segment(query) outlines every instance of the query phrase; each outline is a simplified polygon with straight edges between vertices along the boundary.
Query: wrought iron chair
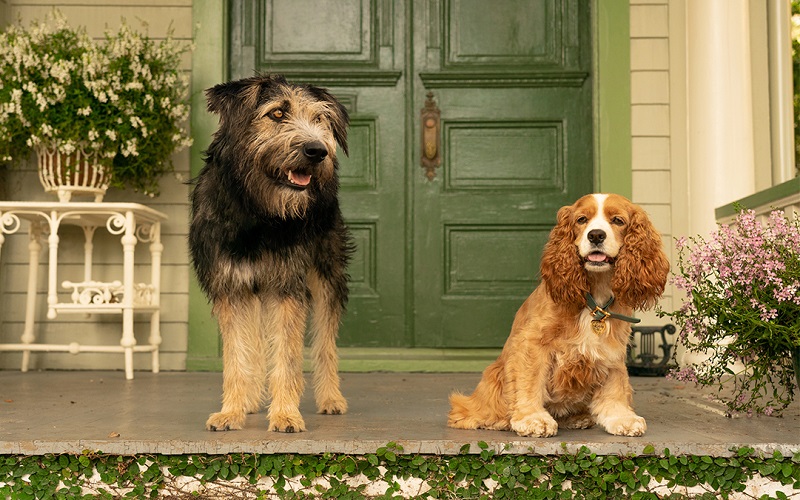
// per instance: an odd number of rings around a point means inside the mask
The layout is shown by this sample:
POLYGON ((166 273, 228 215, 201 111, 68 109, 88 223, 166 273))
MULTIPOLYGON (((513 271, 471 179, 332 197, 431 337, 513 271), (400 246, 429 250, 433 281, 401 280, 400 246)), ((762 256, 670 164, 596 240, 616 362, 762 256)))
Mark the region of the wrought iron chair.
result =
POLYGON ((629 375, 636 376, 663 376, 675 366, 670 364, 674 343, 668 342, 667 335, 675 335, 676 327, 670 323, 662 326, 633 326, 627 352, 626 363, 629 375), (657 345, 656 333, 660 333, 661 344, 657 345), (639 336, 639 345, 635 343, 637 332, 639 336), (661 348, 661 356, 655 352, 657 348, 661 348))

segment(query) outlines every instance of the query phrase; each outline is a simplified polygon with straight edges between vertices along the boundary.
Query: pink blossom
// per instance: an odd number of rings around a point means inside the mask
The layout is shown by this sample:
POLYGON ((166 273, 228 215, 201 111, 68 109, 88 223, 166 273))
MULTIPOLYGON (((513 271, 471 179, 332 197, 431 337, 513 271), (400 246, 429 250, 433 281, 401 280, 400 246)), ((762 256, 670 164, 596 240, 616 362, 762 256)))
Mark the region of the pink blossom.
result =
POLYGON ((689 352, 714 353, 703 365, 674 370, 668 375, 671 379, 709 385, 728 383, 734 394, 726 402, 730 412, 777 414, 790 402, 794 392, 794 374, 783 346, 797 345, 799 340, 795 326, 800 320, 800 215, 786 216, 782 211, 773 211, 762 223, 753 210, 743 210, 733 225, 721 225, 707 237, 676 238, 679 270, 671 280, 675 288, 684 292, 685 297, 677 310, 665 315, 675 320, 679 328, 678 340, 689 352), (768 397, 765 387, 782 388, 765 404, 758 401, 768 397), (733 362, 744 364, 744 369, 732 372, 730 367, 733 362))
POLYGON ((698 380, 697 375, 693 366, 689 366, 681 369, 674 369, 669 372, 666 377, 667 379, 674 380, 682 382, 691 382, 696 383, 698 380))

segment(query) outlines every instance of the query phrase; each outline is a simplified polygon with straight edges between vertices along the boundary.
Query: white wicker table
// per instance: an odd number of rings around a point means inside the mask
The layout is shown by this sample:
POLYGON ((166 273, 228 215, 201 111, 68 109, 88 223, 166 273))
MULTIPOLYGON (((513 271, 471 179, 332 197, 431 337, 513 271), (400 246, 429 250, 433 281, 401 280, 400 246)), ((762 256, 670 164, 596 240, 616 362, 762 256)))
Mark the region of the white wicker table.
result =
POLYGON ((162 246, 160 235, 161 221, 167 219, 166 215, 143 205, 134 203, 74 202, 0 202, 0 253, 7 234, 16 233, 23 226, 22 221, 27 221, 29 238, 29 262, 25 320, 20 344, 0 344, 0 351, 22 351, 22 372, 28 371, 31 352, 38 351, 68 352, 74 354, 82 352, 118 352, 123 354, 126 379, 133 379, 133 352, 152 352, 152 372, 159 372, 160 320, 160 282, 162 246), (66 344, 36 343, 34 332, 39 256, 44 236, 49 248, 47 298, 47 318, 53 320, 61 313, 118 314, 122 316, 121 338, 118 345, 82 345, 77 342, 66 344), (63 281, 61 285, 67 290, 69 300, 61 302, 58 292, 58 261, 59 229, 65 225, 80 226, 85 234, 83 282, 63 281), (100 282, 92 279, 92 239, 98 227, 121 237, 123 260, 121 279, 109 282, 100 282), (150 259, 150 283, 134 283, 134 256, 137 242, 149 243, 150 259), (150 334, 147 345, 138 345, 134 335, 134 312, 150 313, 150 334))

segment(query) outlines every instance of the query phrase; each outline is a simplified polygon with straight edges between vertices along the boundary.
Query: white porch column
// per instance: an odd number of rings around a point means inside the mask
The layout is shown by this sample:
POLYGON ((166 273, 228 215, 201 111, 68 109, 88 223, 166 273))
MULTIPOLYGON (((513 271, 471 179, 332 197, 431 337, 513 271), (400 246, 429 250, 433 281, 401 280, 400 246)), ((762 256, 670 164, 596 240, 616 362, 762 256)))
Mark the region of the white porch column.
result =
POLYGON ((750 54, 750 26, 747 0, 692 0, 687 2, 687 80, 688 160, 690 233, 705 236, 715 229, 714 208, 753 193, 755 187, 753 125, 750 54))
POLYGON ((770 69, 770 96, 772 139, 772 184, 778 184, 793 178, 795 173, 795 161, 793 91, 792 49, 791 28, 791 6, 789 0, 769 0, 768 7, 770 69))

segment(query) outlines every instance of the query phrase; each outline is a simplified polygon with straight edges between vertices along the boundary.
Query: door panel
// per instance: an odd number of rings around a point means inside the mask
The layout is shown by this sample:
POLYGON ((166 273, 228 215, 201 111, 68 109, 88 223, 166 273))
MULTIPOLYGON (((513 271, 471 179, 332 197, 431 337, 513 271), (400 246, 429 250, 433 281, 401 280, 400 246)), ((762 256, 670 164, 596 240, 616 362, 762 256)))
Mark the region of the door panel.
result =
POLYGON ((563 186, 563 159, 560 154, 563 137, 562 122, 529 121, 525 122, 499 121, 467 121, 447 120, 444 124, 444 147, 447 152, 444 169, 444 187, 447 191, 493 189, 528 189, 563 186))
POLYGON ((442 163, 432 181, 419 171, 414 180, 414 345, 430 347, 495 347, 504 344, 517 309, 537 284, 540 253, 555 219, 557 209, 592 189, 591 87, 588 79, 589 51, 577 58, 569 47, 580 46, 580 29, 588 29, 588 11, 579 12, 577 2, 566 0, 506 0, 488 5, 478 0, 416 0, 414 22, 415 52, 415 90, 417 110, 423 107, 427 92, 433 91, 441 115, 442 163), (435 18, 442 27, 441 34, 426 28, 435 18))
POLYGON ((479 65, 523 66, 533 64, 558 64, 560 60, 560 25, 556 18, 560 13, 554 9, 562 2, 550 1, 509 0, 494 3, 490 6, 483 0, 443 0, 445 33, 443 38, 446 57, 445 66, 454 67, 460 65, 471 67, 479 65))
POLYGON ((254 70, 284 74, 290 80, 328 87, 350 111, 349 158, 341 157, 340 169, 342 210, 358 248, 349 267, 351 298, 341 333, 341 346, 498 347, 505 341, 516 310, 536 284, 540 254, 555 219, 555 210, 592 189, 592 106, 589 74, 591 53, 588 2, 574 0, 388 0, 236 0, 231 3, 231 77, 250 76, 254 70), (432 92, 440 111, 439 138, 442 160, 431 181, 420 164, 422 135, 420 116, 428 92, 432 92))

